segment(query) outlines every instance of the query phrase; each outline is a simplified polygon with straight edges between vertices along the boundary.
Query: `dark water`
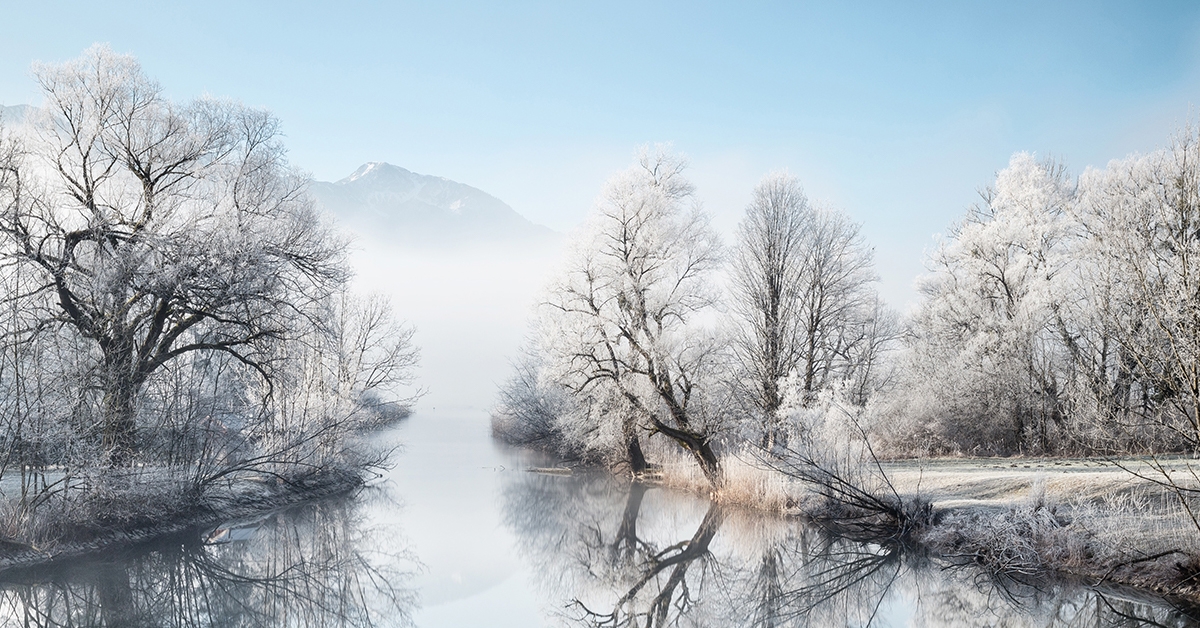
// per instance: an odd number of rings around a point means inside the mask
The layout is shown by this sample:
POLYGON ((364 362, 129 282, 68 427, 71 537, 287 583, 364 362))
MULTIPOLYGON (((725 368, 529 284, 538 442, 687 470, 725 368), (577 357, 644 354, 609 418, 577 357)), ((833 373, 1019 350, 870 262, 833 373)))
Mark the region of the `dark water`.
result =
POLYGON ((715 507, 700 498, 622 482, 603 474, 541 475, 521 470, 541 461, 496 447, 488 437, 484 416, 418 416, 379 439, 404 444, 388 477, 355 498, 315 502, 252 521, 234 522, 206 538, 190 535, 89 560, 34 571, 0 574, 0 626, 515 626, 1191 626, 1186 614, 1163 602, 1125 592, 1059 584, 998 582, 970 566, 953 568, 889 546, 841 539, 795 522, 715 507))

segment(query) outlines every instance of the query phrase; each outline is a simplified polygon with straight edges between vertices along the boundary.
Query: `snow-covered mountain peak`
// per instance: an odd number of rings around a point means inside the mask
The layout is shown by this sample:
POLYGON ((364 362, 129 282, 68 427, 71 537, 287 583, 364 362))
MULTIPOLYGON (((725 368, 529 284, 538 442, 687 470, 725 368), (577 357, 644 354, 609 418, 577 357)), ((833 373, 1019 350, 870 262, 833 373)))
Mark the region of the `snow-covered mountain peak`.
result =
POLYGON ((348 177, 338 182, 339 183, 346 183, 353 182, 367 175, 383 163, 384 162, 368 162, 356 170, 348 177))
POLYGON ((406 169, 384 162, 367 162, 354 171, 351 175, 338 181, 338 185, 345 185, 357 182, 370 182, 381 183, 389 181, 398 181, 411 180, 415 178, 435 178, 416 174, 406 169))

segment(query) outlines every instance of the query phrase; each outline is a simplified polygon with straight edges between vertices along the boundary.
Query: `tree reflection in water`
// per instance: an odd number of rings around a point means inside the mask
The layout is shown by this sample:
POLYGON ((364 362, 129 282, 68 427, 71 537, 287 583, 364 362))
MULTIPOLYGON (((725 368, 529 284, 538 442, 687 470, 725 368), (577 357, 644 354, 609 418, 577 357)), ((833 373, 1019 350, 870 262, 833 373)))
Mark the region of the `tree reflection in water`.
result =
POLYGON ((103 626, 170 627, 332 626, 361 627, 410 625, 415 595, 404 587, 417 563, 405 553, 374 549, 390 545, 379 541, 377 532, 362 529, 360 513, 364 497, 317 501, 279 513, 260 521, 221 531, 204 540, 193 534, 119 555, 33 572, 0 574, 0 626, 49 627, 103 626))
POLYGON ((794 521, 723 509, 699 499, 637 484, 629 485, 602 474, 565 476, 514 473, 504 490, 504 515, 549 602, 549 613, 558 624, 601 627, 712 626, 780 627, 787 626, 871 626, 914 625, 935 627, 1032 626, 1047 627, 1194 626, 1193 611, 1173 607, 1162 601, 1118 592, 1057 583, 996 581, 968 565, 952 565, 908 552, 898 545, 845 538, 794 521))

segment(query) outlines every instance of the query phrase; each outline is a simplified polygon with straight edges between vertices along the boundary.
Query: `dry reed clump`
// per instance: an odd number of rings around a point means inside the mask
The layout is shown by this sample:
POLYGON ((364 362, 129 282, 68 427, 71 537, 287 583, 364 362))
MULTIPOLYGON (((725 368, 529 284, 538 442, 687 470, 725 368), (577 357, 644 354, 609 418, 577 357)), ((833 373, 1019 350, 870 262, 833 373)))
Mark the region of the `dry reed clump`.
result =
POLYGON ((724 482, 716 492, 715 498, 721 502, 741 505, 772 512, 784 512, 796 504, 795 488, 789 478, 778 471, 746 456, 734 454, 727 456, 723 462, 724 482))
POLYGON ((661 456, 661 483, 666 487, 707 495, 712 500, 720 503, 740 506, 773 513, 782 513, 794 508, 798 500, 796 488, 790 478, 776 470, 759 462, 746 452, 724 454, 721 459, 723 474, 723 483, 715 489, 690 456, 677 453, 667 453, 661 456))

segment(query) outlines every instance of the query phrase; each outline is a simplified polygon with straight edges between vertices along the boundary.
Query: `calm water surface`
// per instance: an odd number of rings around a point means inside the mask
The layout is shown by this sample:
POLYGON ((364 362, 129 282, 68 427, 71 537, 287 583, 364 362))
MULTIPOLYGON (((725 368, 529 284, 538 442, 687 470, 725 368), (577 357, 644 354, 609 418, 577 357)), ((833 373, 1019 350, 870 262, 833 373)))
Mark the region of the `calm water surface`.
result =
POLYGON ((88 561, 0 576, 0 625, 11 626, 636 626, 1190 626, 1190 619, 1166 604, 1125 592, 995 581, 970 568, 947 569, 889 546, 838 539, 794 522, 714 507, 703 499, 619 481, 604 474, 546 475, 523 471, 546 461, 492 444, 483 415, 425 413, 377 437, 379 443, 399 446, 388 474, 357 498, 320 501, 252 521, 234 522, 201 537, 189 535, 88 561))

